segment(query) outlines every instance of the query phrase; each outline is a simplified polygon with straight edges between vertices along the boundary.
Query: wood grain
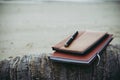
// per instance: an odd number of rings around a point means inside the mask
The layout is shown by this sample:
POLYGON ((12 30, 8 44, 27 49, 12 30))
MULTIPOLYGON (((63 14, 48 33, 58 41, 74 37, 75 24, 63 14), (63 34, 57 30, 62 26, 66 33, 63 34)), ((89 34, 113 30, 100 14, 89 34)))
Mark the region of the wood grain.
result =
POLYGON ((55 63, 51 61, 48 59, 48 55, 44 53, 42 54, 29 55, 25 55, 22 57, 18 57, 20 56, 11 59, 7 59, 2 61, 0 61, 0 80, 120 80, 120 45, 112 46, 114 45, 109 45, 105 51, 104 49, 103 53, 105 54, 101 55, 101 60, 99 66, 96 66, 97 60, 92 64, 88 66, 84 65, 69 64, 59 63, 55 63))

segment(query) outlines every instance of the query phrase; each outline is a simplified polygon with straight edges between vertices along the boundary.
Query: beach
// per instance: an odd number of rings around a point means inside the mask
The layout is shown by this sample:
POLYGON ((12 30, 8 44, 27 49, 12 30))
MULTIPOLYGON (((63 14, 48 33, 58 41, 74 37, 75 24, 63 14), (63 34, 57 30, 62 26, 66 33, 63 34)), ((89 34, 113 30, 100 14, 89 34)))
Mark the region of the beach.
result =
POLYGON ((114 40, 110 43, 113 44, 119 44, 120 38, 120 3, 111 2, 101 3, 76 3, 68 2, 70 3, 64 2, 42 2, 38 3, 0 3, 0 60, 2 60, 8 57, 21 56, 21 55, 30 54, 48 53, 52 53, 53 52, 51 47, 69 35, 75 32, 76 31, 86 30, 99 31, 104 31, 113 34, 114 38, 114 40))

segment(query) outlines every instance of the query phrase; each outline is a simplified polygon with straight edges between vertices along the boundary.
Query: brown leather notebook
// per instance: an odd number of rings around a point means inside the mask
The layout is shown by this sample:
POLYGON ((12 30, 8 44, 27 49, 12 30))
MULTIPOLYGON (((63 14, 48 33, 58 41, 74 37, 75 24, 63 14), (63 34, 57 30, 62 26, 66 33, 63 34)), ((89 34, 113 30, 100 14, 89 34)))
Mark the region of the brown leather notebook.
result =
POLYGON ((81 55, 69 54, 58 52, 54 52, 50 57, 51 60, 56 61, 62 62, 73 63, 77 63, 88 64, 92 62, 95 58, 97 55, 98 54, 108 45, 113 38, 112 35, 109 35, 97 45, 90 51, 89 50, 88 54, 84 55, 81 55))
POLYGON ((70 37, 67 38, 63 40, 51 48, 54 50, 59 52, 70 53, 81 54, 85 54, 89 49, 93 47, 103 39, 106 37, 107 33, 105 32, 100 32, 86 31, 79 31, 78 35, 77 36, 73 41, 69 47, 64 47, 64 45, 66 42, 70 37))

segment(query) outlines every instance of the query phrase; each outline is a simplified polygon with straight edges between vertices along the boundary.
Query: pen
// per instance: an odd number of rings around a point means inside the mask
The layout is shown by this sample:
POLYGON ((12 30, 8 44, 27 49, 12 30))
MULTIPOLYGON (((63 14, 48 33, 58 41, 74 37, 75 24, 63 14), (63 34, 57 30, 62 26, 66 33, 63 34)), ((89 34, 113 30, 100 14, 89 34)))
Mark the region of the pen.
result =
POLYGON ((78 34, 78 31, 76 31, 68 40, 64 45, 66 47, 67 47, 71 44, 78 34))

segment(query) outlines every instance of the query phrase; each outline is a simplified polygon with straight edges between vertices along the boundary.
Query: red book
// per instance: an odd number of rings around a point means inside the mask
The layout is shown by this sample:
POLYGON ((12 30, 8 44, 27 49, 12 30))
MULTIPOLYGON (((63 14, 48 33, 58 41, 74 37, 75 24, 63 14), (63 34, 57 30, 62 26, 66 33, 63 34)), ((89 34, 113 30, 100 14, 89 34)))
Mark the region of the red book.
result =
POLYGON ((79 31, 79 33, 78 34, 69 47, 65 47, 64 45, 66 42, 70 37, 67 38, 63 40, 51 48, 54 48, 52 49, 58 52, 70 53, 79 54, 85 54, 89 49, 93 47, 108 35, 106 32, 100 32, 86 31, 79 31))
POLYGON ((88 54, 82 55, 77 55, 79 54, 75 55, 77 54, 66 53, 55 51, 50 57, 51 60, 56 61, 62 62, 73 63, 89 64, 96 58, 97 54, 99 54, 110 42, 113 38, 112 35, 107 34, 109 35, 107 36, 101 41, 90 50, 88 50, 90 51, 86 53, 88 54))

